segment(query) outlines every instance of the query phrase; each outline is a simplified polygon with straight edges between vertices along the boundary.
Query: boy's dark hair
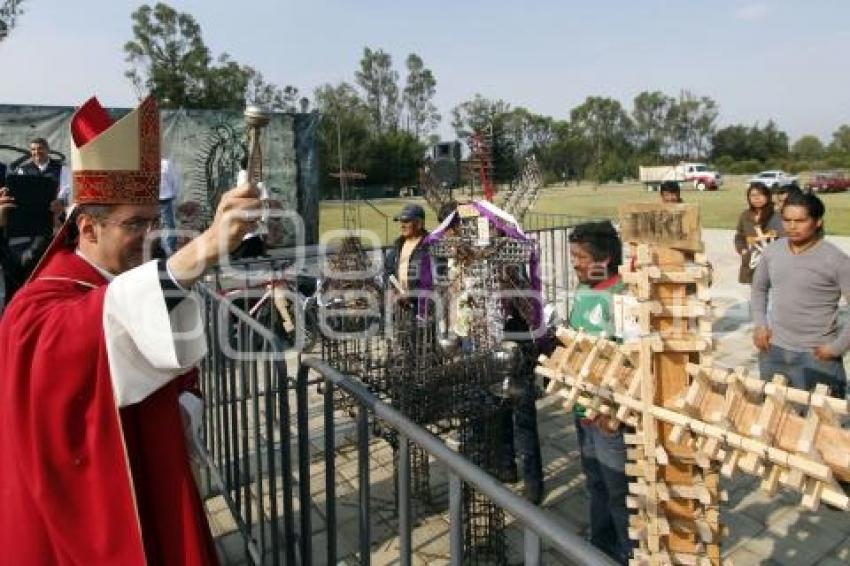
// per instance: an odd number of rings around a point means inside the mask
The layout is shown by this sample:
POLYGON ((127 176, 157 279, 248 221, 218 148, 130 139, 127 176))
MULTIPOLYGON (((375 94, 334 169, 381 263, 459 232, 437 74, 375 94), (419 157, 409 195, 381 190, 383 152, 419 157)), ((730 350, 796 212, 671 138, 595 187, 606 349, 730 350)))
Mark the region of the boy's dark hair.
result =
POLYGON ((681 190, 680 184, 676 181, 663 181, 660 186, 660 192, 671 192, 675 193, 680 194, 681 190))
MULTIPOLYGON (((783 210, 789 206, 800 206, 806 208, 809 216, 815 220, 821 220, 825 213, 825 207, 821 199, 813 194, 805 194, 800 190, 788 190, 788 195, 785 200, 782 207, 783 210)), ((825 233, 824 225, 822 223, 816 232, 816 237, 823 237, 825 233)))
POLYGON ((34 137, 36 138, 32 138, 29 142, 30 145, 40 145, 45 147, 45 149, 49 150, 49 145, 46 139, 42 137, 34 137))
POLYGON ((619 267, 622 263, 622 244, 618 233, 610 221, 591 222, 580 224, 574 227, 569 236, 569 243, 574 244, 583 244, 595 261, 602 262, 608 260, 607 269, 609 275, 617 272, 619 267))
POLYGON ((825 213, 825 206, 820 198, 813 194, 806 194, 799 191, 789 191, 788 195, 783 205, 783 208, 790 206, 798 206, 806 208, 809 216, 814 220, 818 220, 822 219, 825 213))
POLYGON ((791 195, 798 194, 803 194, 802 191, 798 185, 791 183, 793 184, 782 185, 773 190, 775 194, 787 194, 789 198, 791 195))

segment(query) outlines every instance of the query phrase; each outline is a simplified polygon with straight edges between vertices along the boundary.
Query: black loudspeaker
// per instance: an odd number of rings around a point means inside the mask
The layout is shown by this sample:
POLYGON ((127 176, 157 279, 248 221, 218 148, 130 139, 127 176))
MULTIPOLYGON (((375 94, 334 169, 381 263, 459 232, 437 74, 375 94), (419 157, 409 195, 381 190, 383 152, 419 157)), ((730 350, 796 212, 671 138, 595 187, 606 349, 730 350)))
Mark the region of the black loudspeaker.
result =
POLYGON ((431 168, 432 174, 435 180, 442 185, 447 186, 454 186, 458 184, 460 179, 461 144, 457 141, 452 142, 443 142, 435 144, 432 148, 432 161, 431 168))
POLYGON ((451 159, 459 163, 461 159, 461 145, 459 141, 454 141, 452 142, 441 142, 434 145, 432 149, 432 156, 434 160, 441 159, 451 159))

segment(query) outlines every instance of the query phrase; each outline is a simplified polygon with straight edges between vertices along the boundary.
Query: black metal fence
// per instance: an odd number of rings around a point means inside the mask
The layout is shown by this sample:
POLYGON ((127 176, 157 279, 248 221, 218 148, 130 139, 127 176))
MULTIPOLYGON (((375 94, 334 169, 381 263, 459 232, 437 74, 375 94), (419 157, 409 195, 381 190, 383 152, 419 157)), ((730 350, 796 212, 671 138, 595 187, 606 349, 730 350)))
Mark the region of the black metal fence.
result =
POLYGON ((526 231, 535 231, 556 228, 562 228, 575 226, 581 223, 590 222, 596 222, 605 220, 616 221, 616 219, 611 217, 578 215, 566 213, 550 213, 538 211, 530 211, 524 216, 522 224, 526 231))
POLYGON ((354 558, 361 564, 369 564, 377 537, 373 531, 375 498, 371 496, 369 449, 376 424, 393 429, 398 436, 397 527, 400 564, 411 564, 413 521, 411 498, 410 456, 413 445, 423 450, 448 473, 449 544, 452 564, 462 563, 462 485, 466 483, 498 505, 523 526, 525 564, 539 564, 543 544, 578 564, 607 564, 607 559, 548 513, 524 500, 448 447, 442 441, 376 397, 360 381, 342 374, 319 359, 303 359, 294 380, 287 374, 286 361, 295 364, 297 359, 270 330, 264 327, 218 291, 202 285, 208 331, 209 350, 201 368, 201 381, 206 400, 204 461, 208 497, 222 497, 232 516, 232 530, 239 533, 244 544, 241 558, 256 564, 334 564, 338 558, 354 558), (342 393, 357 410, 353 425, 357 458, 357 543, 342 541, 338 526, 337 465, 339 421, 347 422, 347 417, 334 410, 334 396, 342 393), (314 512, 321 507, 325 529, 319 533, 314 524, 314 512), (323 486, 311 486, 311 475, 325 478, 323 486), (318 379, 310 379, 310 369, 318 371, 318 379), (342 556, 339 548, 356 548, 342 556), (321 395, 310 395, 319 384, 321 395))
MULTIPOLYGON (((273 257, 244 260, 231 263, 225 268, 215 272, 209 285, 223 292, 229 291, 237 292, 233 299, 246 298, 259 299, 268 280, 284 280, 287 287, 293 292, 298 290, 302 295, 314 291, 308 280, 314 280, 322 276, 325 258, 334 251, 331 247, 311 246, 297 251, 291 249, 276 251, 273 257)), ((527 230, 527 234, 539 243, 539 268, 544 302, 554 306, 562 319, 567 315, 571 288, 575 285, 570 256, 569 233, 575 224, 594 219, 565 215, 550 215, 535 213, 534 217, 544 218, 544 224, 553 223, 557 220, 563 224, 527 230)), ((389 247, 366 250, 376 265, 383 266, 389 247)), ((263 311, 258 318, 268 325, 276 315, 270 311, 263 311)), ((273 308, 270 300, 265 306, 273 308)))
MULTIPOLYGON (((356 407, 358 483, 360 503, 358 547, 360 564, 369 564, 371 555, 369 477, 369 446, 373 420, 397 432, 399 467, 397 486, 399 564, 410 565, 412 560, 411 465, 411 447, 415 445, 421 448, 448 470, 449 497, 449 531, 451 564, 461 564, 463 556, 462 484, 469 484, 517 519, 523 526, 524 564, 540 564, 543 540, 567 559, 579 564, 610 564, 610 560, 586 541, 562 525, 552 515, 513 493, 491 476, 448 447, 439 439, 375 396, 360 382, 340 373, 325 362, 317 359, 304 359, 298 371, 298 390, 302 391, 310 382, 308 378, 310 369, 317 371, 323 378, 324 455, 335 453, 335 437, 334 390, 338 389, 351 398, 356 407)), ((326 515, 328 522, 326 541, 326 563, 333 564, 337 561, 337 544, 335 482, 335 458, 326 457, 324 470, 326 515)), ((309 494, 309 475, 303 470, 305 481, 301 489, 302 494, 309 494)), ((307 432, 299 431, 299 450, 308 445, 300 440, 307 432)), ((308 512, 301 519, 309 521, 308 512)))
POLYGON ((293 507, 293 487, 296 483, 291 450, 291 415, 289 399, 292 383, 288 380, 283 345, 276 336, 229 300, 207 286, 201 285, 207 330, 208 353, 200 367, 200 381, 205 400, 205 444, 200 451, 206 464, 202 474, 205 480, 203 488, 207 495, 222 497, 231 513, 235 529, 243 536, 245 556, 255 564, 295 564, 299 553, 293 507))

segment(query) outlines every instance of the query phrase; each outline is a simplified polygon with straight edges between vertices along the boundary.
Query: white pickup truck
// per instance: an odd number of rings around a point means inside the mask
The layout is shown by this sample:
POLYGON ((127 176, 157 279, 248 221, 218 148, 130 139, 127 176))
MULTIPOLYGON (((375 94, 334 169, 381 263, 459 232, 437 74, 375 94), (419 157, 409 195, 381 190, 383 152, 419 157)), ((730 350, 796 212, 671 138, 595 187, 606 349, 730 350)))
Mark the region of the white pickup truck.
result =
POLYGON ((639 166, 639 180, 645 184, 648 191, 658 190, 664 181, 676 181, 680 183, 692 183, 694 189, 699 191, 716 190, 722 185, 722 178, 721 174, 708 168, 704 163, 681 162, 677 165, 649 166, 639 166))
POLYGON ((759 183, 764 184, 767 188, 772 189, 792 185, 798 185, 799 180, 797 176, 790 175, 782 170, 769 170, 767 171, 763 171, 748 180, 748 184, 759 183))

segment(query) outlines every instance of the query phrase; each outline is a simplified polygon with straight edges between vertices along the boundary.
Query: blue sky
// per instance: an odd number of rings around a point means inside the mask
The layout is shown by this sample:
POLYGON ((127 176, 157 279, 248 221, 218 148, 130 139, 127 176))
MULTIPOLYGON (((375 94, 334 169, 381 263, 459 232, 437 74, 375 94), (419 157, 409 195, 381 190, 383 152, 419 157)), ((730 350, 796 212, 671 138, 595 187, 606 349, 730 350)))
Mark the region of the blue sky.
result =
MULTIPOLYGON (((850 48, 850 2, 843 0, 594 0, 521 0, 507 1, 461 0, 326 0, 226 2, 219 0, 170 1, 174 8, 194 14, 214 55, 226 51, 239 62, 252 65, 274 82, 294 85, 309 96, 318 84, 352 80, 364 46, 388 50, 403 77, 403 61, 409 52, 417 52, 438 78, 436 102, 445 117, 441 132, 447 135, 449 109, 479 93, 561 119, 589 95, 613 96, 630 108, 632 98, 642 90, 658 89, 675 96, 682 88, 713 97, 721 106, 720 124, 764 122, 772 118, 795 139, 811 132, 827 142, 836 126, 850 122, 850 77, 847 53, 850 48)), ((78 104, 94 92, 109 106, 131 105, 137 97, 124 74, 123 44, 131 37, 130 14, 141 2, 118 0, 26 0, 27 11, 8 39, 0 44, 0 103, 78 104)))

